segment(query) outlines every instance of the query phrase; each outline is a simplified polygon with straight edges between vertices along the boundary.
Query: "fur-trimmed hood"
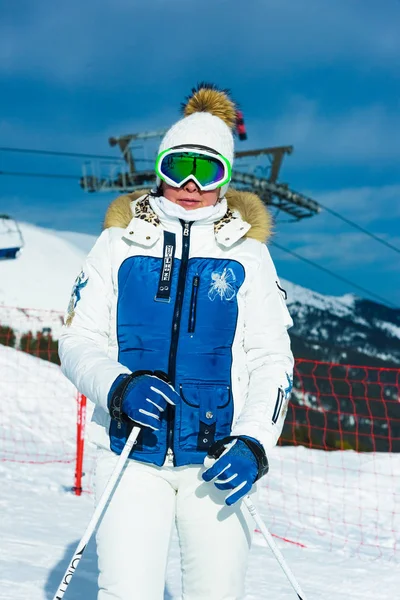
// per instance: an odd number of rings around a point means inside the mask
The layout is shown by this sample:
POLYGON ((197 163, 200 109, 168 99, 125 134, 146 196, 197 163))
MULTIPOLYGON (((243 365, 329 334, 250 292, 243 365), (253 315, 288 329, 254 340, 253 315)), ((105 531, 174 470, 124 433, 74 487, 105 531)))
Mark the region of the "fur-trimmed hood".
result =
MULTIPOLYGON (((269 239, 272 233, 272 218, 265 205, 259 197, 252 193, 240 191, 230 188, 226 195, 229 210, 227 215, 223 216, 221 226, 233 219, 236 212, 240 214, 241 219, 251 226, 244 236, 265 243, 269 239)), ((126 228, 132 220, 133 215, 131 206, 132 202, 144 195, 149 193, 148 190, 139 190, 126 195, 120 196, 113 201, 108 208, 105 218, 103 228, 106 229, 112 227, 126 228)))

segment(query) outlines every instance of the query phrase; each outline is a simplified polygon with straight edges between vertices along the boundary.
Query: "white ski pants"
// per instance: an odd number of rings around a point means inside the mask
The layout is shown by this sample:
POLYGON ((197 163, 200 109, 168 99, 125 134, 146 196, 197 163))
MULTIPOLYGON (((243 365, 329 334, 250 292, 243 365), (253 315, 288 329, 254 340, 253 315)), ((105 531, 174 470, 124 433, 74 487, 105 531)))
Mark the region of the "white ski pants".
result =
MULTIPOLYGON (((183 600, 238 600, 244 596, 244 584, 248 557, 254 525, 248 511, 237 506, 227 507, 224 503, 225 493, 221 492, 212 484, 203 482, 200 476, 202 469, 199 465, 183 467, 164 466, 160 468, 129 460, 105 514, 96 536, 99 565, 99 589, 98 600, 163 600, 168 556, 171 535, 176 521, 181 551, 181 560, 183 600)), ((96 471, 96 500, 100 496, 115 466, 118 457, 110 451, 99 450, 96 471)))

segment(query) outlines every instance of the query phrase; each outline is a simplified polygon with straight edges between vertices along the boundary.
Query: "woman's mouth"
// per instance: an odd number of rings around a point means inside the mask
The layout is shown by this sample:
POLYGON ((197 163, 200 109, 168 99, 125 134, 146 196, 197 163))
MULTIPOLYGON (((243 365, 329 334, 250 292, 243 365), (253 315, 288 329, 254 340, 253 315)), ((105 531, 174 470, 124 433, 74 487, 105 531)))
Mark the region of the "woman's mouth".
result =
POLYGON ((178 199, 177 202, 185 208, 196 208, 200 202, 200 200, 197 200, 189 198, 181 198, 183 199, 178 199))

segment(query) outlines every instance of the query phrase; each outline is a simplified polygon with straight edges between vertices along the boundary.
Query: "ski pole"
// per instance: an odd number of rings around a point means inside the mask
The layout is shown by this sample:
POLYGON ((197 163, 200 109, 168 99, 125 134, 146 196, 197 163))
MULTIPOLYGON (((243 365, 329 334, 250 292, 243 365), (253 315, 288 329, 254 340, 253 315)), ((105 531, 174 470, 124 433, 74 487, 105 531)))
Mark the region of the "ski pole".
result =
POLYGON ((269 531, 265 525, 252 501, 248 495, 243 500, 252 517, 253 517, 258 527, 265 539, 268 545, 295 591, 296 591, 297 595, 300 600, 307 600, 292 572, 285 560, 282 554, 269 531))
POLYGON ((131 432, 108 482, 102 494, 91 519, 80 541, 57 590, 52 600, 58 600, 62 599, 80 561, 87 545, 101 517, 105 507, 115 488, 118 479, 126 462, 141 429, 139 426, 134 426, 131 432))

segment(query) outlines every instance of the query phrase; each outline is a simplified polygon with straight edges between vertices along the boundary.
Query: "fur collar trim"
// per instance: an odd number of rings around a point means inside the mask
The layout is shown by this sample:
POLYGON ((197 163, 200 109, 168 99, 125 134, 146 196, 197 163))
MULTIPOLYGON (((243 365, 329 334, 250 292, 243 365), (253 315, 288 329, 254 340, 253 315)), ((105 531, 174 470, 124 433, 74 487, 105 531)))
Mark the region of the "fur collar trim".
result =
MULTIPOLYGON (((229 189, 226 195, 228 206, 228 210, 222 219, 215 223, 215 229, 216 233, 238 216, 244 221, 251 225, 250 229, 246 232, 245 237, 254 239, 263 243, 267 241, 272 233, 272 218, 269 212, 259 197, 252 193, 229 189)), ((159 225, 158 219, 145 198, 140 202, 140 207, 137 206, 133 207, 132 203, 149 191, 144 190, 140 190, 119 197, 111 203, 106 213, 103 228, 115 227, 126 228, 135 216, 139 218, 147 220, 155 226, 159 225), (135 209, 139 208, 139 212, 135 209)))

